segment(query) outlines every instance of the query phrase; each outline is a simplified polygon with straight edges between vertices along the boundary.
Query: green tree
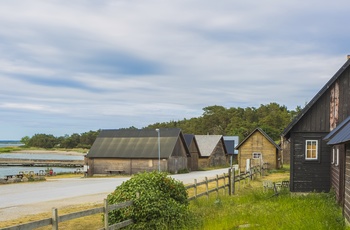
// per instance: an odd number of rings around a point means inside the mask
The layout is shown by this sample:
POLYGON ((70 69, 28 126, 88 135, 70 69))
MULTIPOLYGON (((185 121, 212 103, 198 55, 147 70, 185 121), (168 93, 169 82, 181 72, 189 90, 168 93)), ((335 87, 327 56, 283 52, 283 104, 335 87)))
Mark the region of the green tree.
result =
POLYGON ((52 135, 44 134, 35 134, 28 142, 28 146, 31 147, 48 148, 52 148, 58 144, 58 142, 57 138, 52 135))

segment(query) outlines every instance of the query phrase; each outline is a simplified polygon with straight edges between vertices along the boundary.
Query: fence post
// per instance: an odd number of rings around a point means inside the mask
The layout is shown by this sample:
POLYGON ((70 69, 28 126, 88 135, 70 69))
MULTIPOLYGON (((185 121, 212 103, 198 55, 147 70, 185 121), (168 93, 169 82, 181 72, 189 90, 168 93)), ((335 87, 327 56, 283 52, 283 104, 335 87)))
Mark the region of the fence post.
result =
POLYGON ((209 199, 209 192, 208 183, 208 179, 209 178, 205 177, 206 187, 207 198, 209 199))
POLYGON ((52 211, 52 229, 54 230, 58 230, 58 212, 56 208, 53 208, 52 211))
POLYGON ((217 199, 219 195, 219 188, 218 190, 219 187, 219 183, 218 182, 219 178, 218 180, 218 175, 216 175, 216 187, 217 199))
POLYGON ((197 179, 194 179, 194 194, 196 200, 197 198, 197 179))
POLYGON ((107 230, 109 229, 108 218, 109 218, 108 215, 108 203, 107 199, 104 199, 104 229, 107 230))
POLYGON ((226 195, 226 173, 223 174, 224 178, 223 176, 224 184, 224 189, 223 194, 226 195))

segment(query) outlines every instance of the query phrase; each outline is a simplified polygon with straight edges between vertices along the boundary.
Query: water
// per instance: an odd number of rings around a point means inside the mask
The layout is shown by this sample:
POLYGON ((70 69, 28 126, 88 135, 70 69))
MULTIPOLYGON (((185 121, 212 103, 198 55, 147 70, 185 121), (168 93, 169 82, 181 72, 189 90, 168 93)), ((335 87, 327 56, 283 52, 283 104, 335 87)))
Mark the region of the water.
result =
POLYGON ((28 153, 2 153, 1 155, 0 153, 0 158, 5 158, 24 159, 31 159, 36 160, 40 159, 45 160, 84 160, 84 155, 70 155, 56 154, 52 153, 48 154, 28 153))
MULTIPOLYGON (((84 160, 84 155, 71 155, 51 153, 45 154, 46 153, 41 154, 35 153, 2 153, 4 154, 0 154, 0 158, 6 158, 25 159, 29 159, 62 160, 84 160)), ((17 174, 21 171, 34 171, 34 173, 39 173, 40 170, 45 170, 48 168, 46 167, 42 167, 20 166, 0 166, 0 178, 2 178, 7 175, 13 175, 17 174)), ((53 171, 56 173, 73 173, 78 169, 76 168, 56 167, 52 167, 53 171)))
POLYGON ((19 141, 15 140, 0 140, 0 148, 3 147, 18 146, 20 146, 25 145, 19 141))
MULTIPOLYGON (((44 170, 44 171, 48 168, 46 167, 39 167, 21 166, 0 166, 0 178, 2 178, 7 175, 14 175, 19 174, 20 171, 24 171, 22 172, 29 171, 34 171, 34 173, 39 173, 40 170, 44 170)), ((78 168, 73 168, 55 167, 49 167, 53 169, 53 172, 58 173, 74 173, 77 169, 78 168)))

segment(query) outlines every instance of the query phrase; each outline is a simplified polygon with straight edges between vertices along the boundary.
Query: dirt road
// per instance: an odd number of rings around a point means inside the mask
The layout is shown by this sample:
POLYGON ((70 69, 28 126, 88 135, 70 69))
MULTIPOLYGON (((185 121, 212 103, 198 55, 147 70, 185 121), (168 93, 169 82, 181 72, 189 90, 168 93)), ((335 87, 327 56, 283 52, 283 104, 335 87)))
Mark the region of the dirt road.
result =
MULTIPOLYGON (((121 178, 111 177, 113 178, 81 178, 59 179, 51 179, 44 182, 23 183, 3 185, 0 186, 0 221, 19 218, 19 217, 31 214, 35 214, 45 212, 50 212, 53 207, 61 208, 73 205, 88 203, 102 203, 104 198, 123 182, 129 179, 129 177, 121 178)), ((172 177, 184 182, 185 184, 192 183, 196 178, 198 182, 204 180, 205 177, 211 178, 228 172, 228 169, 220 169, 217 170, 193 172, 186 174, 173 175, 172 177)))

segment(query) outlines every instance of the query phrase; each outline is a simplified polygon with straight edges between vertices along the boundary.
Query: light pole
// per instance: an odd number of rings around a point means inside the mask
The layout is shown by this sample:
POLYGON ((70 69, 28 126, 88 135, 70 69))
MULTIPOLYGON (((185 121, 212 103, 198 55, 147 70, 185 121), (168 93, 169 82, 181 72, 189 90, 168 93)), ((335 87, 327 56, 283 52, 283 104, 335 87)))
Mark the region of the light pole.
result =
POLYGON ((160 130, 157 128, 156 130, 158 134, 158 170, 160 173, 160 130))

